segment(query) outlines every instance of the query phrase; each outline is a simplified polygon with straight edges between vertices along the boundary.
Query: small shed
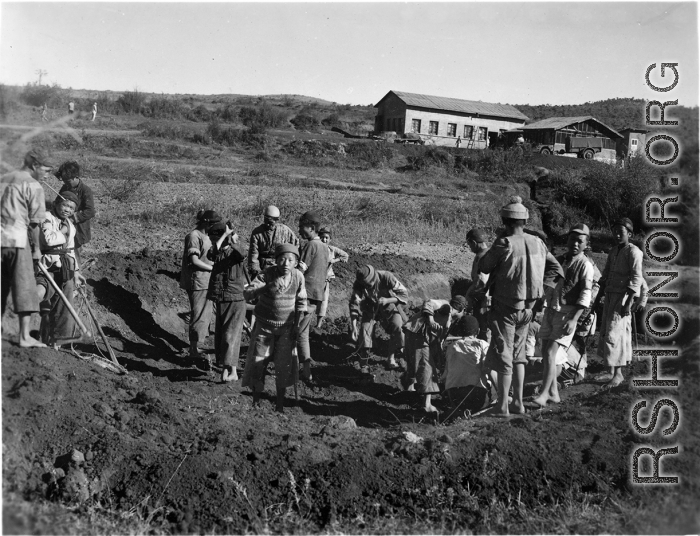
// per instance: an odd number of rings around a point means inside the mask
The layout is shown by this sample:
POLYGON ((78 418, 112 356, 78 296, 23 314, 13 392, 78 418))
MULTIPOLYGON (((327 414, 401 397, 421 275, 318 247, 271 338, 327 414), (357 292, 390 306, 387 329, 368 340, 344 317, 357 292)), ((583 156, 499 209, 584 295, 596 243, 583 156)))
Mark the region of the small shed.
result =
POLYGON ((591 116, 580 116, 578 117, 556 117, 546 119, 522 126, 525 140, 531 143, 534 149, 544 154, 575 154, 580 157, 591 159, 595 157, 606 160, 616 159, 616 142, 623 137, 620 133, 591 116))
POLYGON ((646 137, 649 131, 646 129, 635 127, 626 127, 620 131, 622 138, 617 140, 616 146, 617 150, 617 154, 619 158, 625 158, 641 153, 646 144, 646 137))

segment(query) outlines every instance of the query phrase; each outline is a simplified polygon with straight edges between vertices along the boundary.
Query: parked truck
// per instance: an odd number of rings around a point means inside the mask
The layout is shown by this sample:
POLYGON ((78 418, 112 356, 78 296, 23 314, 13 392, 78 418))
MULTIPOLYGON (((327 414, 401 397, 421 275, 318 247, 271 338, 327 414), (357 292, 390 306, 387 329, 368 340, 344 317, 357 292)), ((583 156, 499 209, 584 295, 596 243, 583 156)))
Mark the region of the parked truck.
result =
POLYGON ((596 153, 600 153, 604 146, 604 138, 598 137, 574 137, 568 136, 566 139, 565 148, 566 152, 577 154, 579 158, 593 159, 596 153))

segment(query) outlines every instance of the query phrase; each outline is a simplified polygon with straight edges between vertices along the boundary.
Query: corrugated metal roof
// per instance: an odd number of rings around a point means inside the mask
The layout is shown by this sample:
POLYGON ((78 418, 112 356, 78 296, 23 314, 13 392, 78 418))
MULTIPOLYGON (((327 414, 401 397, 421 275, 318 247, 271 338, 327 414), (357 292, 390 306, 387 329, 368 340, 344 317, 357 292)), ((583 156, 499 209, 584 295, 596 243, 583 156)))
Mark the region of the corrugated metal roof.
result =
POLYGON ((565 128, 573 124, 583 122, 588 120, 592 120, 609 132, 615 137, 623 137, 618 132, 591 116, 579 116, 577 117, 554 117, 545 119, 522 126, 521 128, 525 130, 531 130, 552 129, 557 130, 565 128))
POLYGON ((477 114, 500 117, 518 119, 525 121, 529 118, 514 107, 508 104, 490 103, 451 98, 441 97, 397 91, 392 90, 375 105, 376 108, 390 93, 394 94, 409 106, 472 114, 477 114))

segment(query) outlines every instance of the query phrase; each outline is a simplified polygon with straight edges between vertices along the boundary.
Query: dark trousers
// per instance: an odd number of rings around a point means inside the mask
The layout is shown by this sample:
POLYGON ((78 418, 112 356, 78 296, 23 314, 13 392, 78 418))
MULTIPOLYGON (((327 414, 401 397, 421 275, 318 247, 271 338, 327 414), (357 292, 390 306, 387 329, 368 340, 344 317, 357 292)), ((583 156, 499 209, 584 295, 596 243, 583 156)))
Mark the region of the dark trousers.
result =
POLYGON ((238 368, 240 350, 240 346, 246 311, 246 302, 242 300, 238 301, 219 301, 216 305, 215 352, 217 364, 234 368, 238 368))
MULTIPOLYGON (((48 344, 56 343, 60 344, 62 339, 70 339, 80 334, 76 330, 75 321, 73 317, 65 303, 42 274, 37 279, 37 284, 46 287, 46 294, 40 305, 41 319, 40 330, 42 341, 48 344)), ((69 276, 64 279, 62 272, 52 272, 54 281, 61 290, 70 304, 74 306, 74 278, 69 276)))

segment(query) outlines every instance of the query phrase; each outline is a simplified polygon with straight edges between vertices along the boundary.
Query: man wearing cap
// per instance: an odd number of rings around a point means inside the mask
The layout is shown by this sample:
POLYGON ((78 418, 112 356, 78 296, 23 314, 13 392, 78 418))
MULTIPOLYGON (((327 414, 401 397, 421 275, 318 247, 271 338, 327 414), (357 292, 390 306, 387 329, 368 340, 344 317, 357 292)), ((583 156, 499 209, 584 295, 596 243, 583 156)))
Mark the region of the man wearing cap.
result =
POLYGON ((211 318, 212 302, 206 298, 213 264, 206 256, 212 244, 207 233, 210 227, 221 220, 220 216, 213 210, 201 211, 197 214, 197 227, 185 236, 181 270, 180 287, 187 291, 190 304, 189 335, 189 357, 194 358, 201 357, 199 344, 203 343, 209 332, 209 327, 211 318))
POLYGON ((79 202, 76 210, 71 219, 76 228, 75 245, 75 254, 78 264, 82 263, 80 255, 80 248, 91 240, 91 224, 90 220, 94 218, 96 213, 94 203, 94 198, 92 190, 80 178, 80 168, 77 162, 73 161, 67 161, 60 166, 55 175, 59 180, 63 181, 63 185, 58 193, 71 192, 78 196, 79 202))
POLYGON ((526 413, 522 398, 526 358, 525 348, 529 323, 533 317, 533 309, 536 303, 543 298, 545 281, 553 285, 557 277, 563 277, 562 269, 540 238, 524 232, 529 213, 519 196, 515 196, 499 211, 506 231, 479 261, 479 270, 490 275, 487 287, 492 297, 492 306, 488 316, 492 338, 486 365, 498 373, 498 402, 493 412, 494 416, 507 417, 510 413, 508 394, 512 383, 513 389, 513 412, 526 413))
POLYGON ((307 309, 302 319, 298 336, 298 346, 299 360, 304 366, 304 379, 311 381, 310 367, 311 361, 309 337, 310 325, 314 314, 319 310, 323 300, 329 261, 329 249, 320 239, 318 232, 320 225, 320 217, 313 211, 308 211, 302 215, 299 221, 299 234, 301 238, 307 241, 301 251, 299 265, 300 269, 304 273, 307 299, 307 309))
MULTIPOLYGON (((74 250, 76 230, 71 220, 79 201, 77 196, 71 192, 65 192, 54 200, 52 209, 41 224, 40 244, 42 255, 41 261, 71 306, 73 305, 75 287, 85 283, 85 279, 81 274, 74 250)), ((67 305, 54 290, 43 271, 36 276, 37 288, 40 300, 42 342, 59 345, 76 337, 75 321, 67 305)))
POLYGON ((212 245, 207 254, 207 259, 213 262, 207 298, 215 304, 216 327, 215 332, 215 348, 216 362, 222 369, 221 382, 229 382, 238 380, 237 368, 239 363, 240 346, 246 311, 246 303, 244 297, 244 288, 246 284, 245 265, 245 253, 238 241, 239 237, 232 227, 220 221, 209 227, 208 234, 212 245))
POLYGON ((600 282, 600 289, 597 302, 604 293, 605 299, 602 317, 599 347, 599 354, 612 370, 613 376, 603 388, 611 388, 620 385, 624 379, 621 368, 632 361, 631 313, 636 297, 640 295, 643 280, 642 267, 643 254, 640 249, 629 241, 634 229, 630 218, 620 218, 613 224, 612 231, 618 243, 609 252, 600 282))
POLYGON ((19 345, 23 347, 42 347, 46 345, 30 336, 31 314, 39 311, 39 300, 35 282, 33 261, 37 261, 41 258, 40 243, 40 224, 45 220, 45 195, 39 181, 44 180, 51 168, 51 164, 41 152, 32 150, 25 155, 23 168, 0 176, 0 212, 2 257, 1 258, 2 313, 4 314, 9 294, 12 290, 13 308, 20 320, 19 345))
POLYGON ((467 244, 470 249, 475 255, 472 266, 471 273, 471 283, 465 294, 468 303, 473 315, 479 323, 480 328, 478 336, 481 340, 488 341, 488 332, 487 311, 490 303, 490 299, 486 287, 488 280, 488 275, 480 272, 478 268, 480 259, 485 255, 489 248, 486 232, 479 228, 473 228, 466 235, 467 244))
POLYGON ((547 296, 539 336, 543 343, 543 383, 540 395, 532 401, 543 408, 549 402, 559 403, 560 399, 556 380, 557 374, 556 360, 560 347, 567 351, 573 340, 579 319, 584 311, 590 306, 594 277, 593 265, 584 252, 589 244, 590 234, 588 226, 584 224, 577 224, 570 229, 567 245, 568 251, 557 258, 564 272, 564 278, 557 279, 556 286, 547 288, 547 296))
POLYGON ((253 230, 251 235, 248 254, 248 269, 252 278, 269 267, 275 265, 275 249, 277 245, 287 243, 299 246, 299 240, 291 229, 287 226, 280 222, 280 211, 276 206, 270 205, 265 209, 264 216, 264 222, 253 230))
POLYGON ((376 270, 372 265, 364 265, 356 273, 356 279, 354 283, 349 305, 351 322, 351 337, 353 341, 357 342, 362 353, 360 362, 363 372, 368 372, 369 352, 373 346, 373 334, 375 323, 378 319, 390 337, 390 346, 387 367, 394 370, 399 367, 398 363, 395 358, 395 353, 402 351, 404 346, 404 335, 402 329, 404 318, 399 306, 407 304, 408 294, 405 286, 390 271, 376 270))
POLYGON ((329 253, 329 264, 326 277, 326 284, 324 290, 324 296, 323 301, 317 313, 318 318, 317 325, 317 329, 322 327, 327 311, 330 293, 330 283, 336 277, 333 268, 333 264, 340 262, 348 263, 349 257, 348 253, 341 249, 330 244, 331 236, 331 231, 330 227, 322 227, 318 233, 321 240, 328 247, 329 253))

